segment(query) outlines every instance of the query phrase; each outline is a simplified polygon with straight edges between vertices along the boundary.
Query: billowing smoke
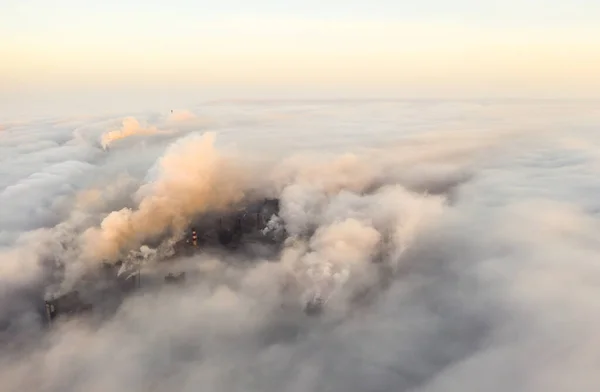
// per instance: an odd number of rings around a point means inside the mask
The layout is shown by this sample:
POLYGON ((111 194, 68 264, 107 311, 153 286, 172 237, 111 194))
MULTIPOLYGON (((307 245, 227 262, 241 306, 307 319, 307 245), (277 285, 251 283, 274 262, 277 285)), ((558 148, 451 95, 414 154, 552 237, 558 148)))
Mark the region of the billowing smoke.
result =
POLYGON ((207 133, 199 136, 193 135, 173 144, 150 171, 148 180, 133 196, 137 205, 136 209, 126 208, 112 212, 102 221, 99 228, 91 228, 83 234, 85 257, 100 260, 114 260, 122 255, 121 251, 127 251, 142 245, 143 241, 161 234, 168 229, 182 232, 196 214, 212 210, 221 210, 241 200, 247 187, 245 183, 248 178, 241 163, 221 155, 214 147, 214 133, 207 133))
POLYGON ((122 122, 121 128, 105 132, 101 137, 100 143, 105 150, 109 148, 111 144, 119 140, 134 136, 145 135, 152 135, 164 133, 170 133, 167 131, 160 131, 156 126, 143 127, 135 117, 127 117, 122 122))
MULTIPOLYGON (((530 103, 532 113, 546 112, 544 127, 524 127, 531 122, 514 120, 514 127, 494 126, 516 110, 510 106, 441 104, 425 110, 422 104, 356 104, 350 113, 344 104, 323 107, 292 104, 202 108, 207 117, 220 118, 209 131, 192 111, 146 117, 126 118, 120 131, 111 131, 116 119, 88 119, 6 124, 0 136, 0 193, 0 381, 1 391, 296 391, 565 391, 595 391, 600 380, 597 375, 600 292, 600 231, 597 172, 599 139, 591 133, 574 133, 566 145, 554 123, 564 123, 574 111, 530 103), (280 215, 271 228, 283 225, 288 238, 278 247, 257 244, 255 248, 212 249, 162 260, 163 253, 202 213, 228 211, 261 196, 280 199, 280 215), (75 317, 48 326, 44 324, 43 298, 68 291, 99 266, 134 257, 142 258, 144 289, 129 296, 117 309, 97 320, 75 317), (184 271, 189 278, 182 287, 162 285, 164 275, 184 271), (322 313, 307 315, 303 306, 315 298, 323 299, 322 313), (446 115, 453 111, 470 120, 459 127, 446 115), (379 113, 378 123, 365 114, 379 113), (160 129, 174 129, 157 137, 160 129)), ((582 103, 576 119, 596 119, 582 103)))

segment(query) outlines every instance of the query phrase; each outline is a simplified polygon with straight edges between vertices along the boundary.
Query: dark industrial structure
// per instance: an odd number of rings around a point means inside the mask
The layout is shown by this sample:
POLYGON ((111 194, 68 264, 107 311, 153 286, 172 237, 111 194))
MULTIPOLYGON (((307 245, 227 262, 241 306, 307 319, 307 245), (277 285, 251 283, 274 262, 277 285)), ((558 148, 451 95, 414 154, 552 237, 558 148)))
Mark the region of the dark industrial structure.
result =
MULTIPOLYGON (((226 214, 205 213, 193 220, 190 228, 185 234, 183 239, 175 244, 173 257, 189 255, 209 247, 217 247, 233 250, 246 243, 259 242, 275 245, 281 244, 286 239, 286 233, 279 216, 279 199, 265 199, 247 205, 243 208, 226 214)), ((45 301, 45 317, 49 325, 60 317, 69 317, 82 314, 111 312, 116 310, 125 297, 142 286, 140 270, 119 274, 123 262, 112 264, 106 264, 83 279, 74 290, 45 301)), ((184 271, 176 275, 171 273, 164 277, 163 284, 181 286, 187 279, 184 271)), ((307 305, 306 313, 311 314, 319 313, 320 301, 314 301, 307 305)))
POLYGON ((217 246, 231 248, 236 248, 244 242, 262 242, 276 244, 283 242, 286 235, 284 227, 269 227, 271 223, 276 224, 279 219, 279 199, 265 199, 260 201, 248 204, 244 208, 224 214, 206 213, 194 219, 189 230, 186 234, 184 239, 175 245, 175 252, 188 251, 209 246, 217 246))

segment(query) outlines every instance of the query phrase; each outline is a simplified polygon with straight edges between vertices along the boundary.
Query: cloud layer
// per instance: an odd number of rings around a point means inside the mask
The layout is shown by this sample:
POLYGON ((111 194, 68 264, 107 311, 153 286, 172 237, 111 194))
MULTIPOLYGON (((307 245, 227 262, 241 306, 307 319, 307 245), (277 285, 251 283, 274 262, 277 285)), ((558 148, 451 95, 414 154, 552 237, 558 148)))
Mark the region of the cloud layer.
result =
POLYGON ((420 103, 219 103, 204 107, 202 116, 193 110, 167 114, 139 114, 135 117, 67 119, 2 124, 0 135, 0 326, 0 382, 4 391, 194 391, 198 389, 225 391, 461 391, 467 389, 495 391, 594 391, 597 385, 598 331, 600 230, 597 175, 600 140, 590 129, 600 123, 598 112, 584 104, 420 103), (280 252, 208 252, 162 264, 148 261, 144 278, 148 288, 127 300, 115 314, 95 325, 74 319, 47 330, 40 325, 39 307, 44 296, 69 289, 87 271, 103 261, 114 261, 145 245, 160 250, 166 239, 179 234, 194 216, 208 210, 223 209, 255 195, 281 198, 281 215, 291 237, 280 252), (190 283, 176 290, 153 284, 172 271, 187 271, 190 283), (315 294, 327 300, 324 314, 307 318, 301 306, 315 294), (564 124, 580 124, 565 139, 564 124))

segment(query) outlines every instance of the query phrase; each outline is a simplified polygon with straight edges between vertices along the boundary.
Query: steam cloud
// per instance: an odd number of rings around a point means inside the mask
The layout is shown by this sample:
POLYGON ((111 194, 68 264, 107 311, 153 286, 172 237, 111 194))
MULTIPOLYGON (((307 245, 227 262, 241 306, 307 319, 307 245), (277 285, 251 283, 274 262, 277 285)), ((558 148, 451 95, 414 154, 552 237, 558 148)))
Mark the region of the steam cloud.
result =
MULTIPOLYGON (((489 129, 469 132, 459 129, 430 133, 394 118, 388 120, 407 129, 376 136, 386 147, 365 144, 377 129, 364 112, 393 116, 399 109, 408 118, 419 117, 422 105, 358 104, 351 115, 341 103, 322 108, 297 105, 216 108, 213 122, 187 111, 149 118, 147 127, 131 116, 115 131, 113 118, 0 124, 0 247, 0 383, 2 391, 282 391, 565 391, 595 391, 600 381, 597 375, 600 292, 600 227, 596 189, 600 140, 589 132, 572 133, 567 142, 553 125, 576 112, 578 119, 598 120, 584 103, 577 111, 529 103, 532 113, 547 112, 543 126, 493 126, 522 107, 442 104, 421 116, 435 127, 457 125, 444 116, 449 112, 466 113, 478 121, 458 127, 489 129), (68 289, 85 271, 103 261, 115 261, 136 250, 155 255, 156 243, 181 233, 198 213, 227 208, 255 195, 281 198, 281 215, 290 237, 280 253, 205 253, 172 261, 170 267, 199 273, 200 280, 175 291, 157 288, 128 299, 114 316, 95 326, 74 320, 46 329, 40 325, 39 302, 52 291, 68 289), (285 132, 304 123, 330 130, 333 120, 374 127, 352 145, 342 137, 332 140, 317 128, 294 134, 285 132), (316 293, 328 301, 323 315, 310 318, 297 309, 316 293), (308 137, 313 139, 308 152, 298 148, 308 137), (252 144, 272 138, 269 147, 252 144), (115 142, 134 135, 129 144, 115 142), (289 114, 303 110, 302 119, 289 114), (327 145, 341 147, 339 154, 327 145), (270 153, 276 143, 279 154, 270 153)), ((160 276, 162 266, 149 262, 148 270, 160 276)))
POLYGON ((171 146, 153 170, 158 177, 143 185, 135 195, 138 202, 135 210, 127 208, 112 212, 102 222, 99 228, 91 228, 84 233, 84 248, 92 253, 87 256, 100 260, 114 260, 121 255, 120 251, 140 247, 139 242, 160 234, 166 229, 171 228, 180 231, 186 228, 191 218, 198 213, 213 210, 224 210, 227 206, 240 200, 243 195, 245 175, 242 168, 218 154, 214 147, 214 133, 208 133, 198 137, 186 138, 171 146))
POLYGON ((123 120, 121 129, 110 131, 103 134, 101 138, 101 145, 105 150, 109 148, 111 144, 118 140, 123 139, 137 135, 152 135, 161 133, 165 133, 165 131, 161 131, 154 126, 148 127, 143 127, 136 118, 128 117, 123 120))

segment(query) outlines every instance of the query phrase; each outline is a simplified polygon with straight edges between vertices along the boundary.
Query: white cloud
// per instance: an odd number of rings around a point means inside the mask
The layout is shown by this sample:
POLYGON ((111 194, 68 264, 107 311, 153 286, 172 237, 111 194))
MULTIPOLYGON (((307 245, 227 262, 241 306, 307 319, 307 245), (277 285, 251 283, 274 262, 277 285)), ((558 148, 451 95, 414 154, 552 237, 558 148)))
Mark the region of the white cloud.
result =
POLYGON ((229 391, 331 390, 458 391, 469 389, 533 391, 594 390, 598 384, 596 365, 600 269, 597 265, 600 231, 597 172, 597 136, 583 128, 564 140, 564 124, 595 123, 589 107, 557 104, 345 103, 221 104, 203 106, 202 113, 138 114, 123 123, 123 117, 24 122, 6 125, 0 134, 0 304, 0 381, 4 391, 194 391, 198 389, 229 391), (194 213, 226 205, 257 189, 282 200, 282 215, 293 238, 280 255, 249 259, 250 255, 203 254, 166 265, 148 265, 148 294, 130 298, 117 313, 96 327, 73 321, 48 332, 40 330, 37 310, 44 295, 67 287, 91 264, 116 256, 172 229, 181 229, 194 213), (151 281, 172 268, 194 272, 203 278, 180 290, 158 290, 151 281), (313 319, 291 309, 318 290, 328 299, 325 313, 313 319), (103 135, 112 135, 112 148, 104 152, 99 143, 103 135), (65 265, 64 275, 57 273, 56 264, 65 265))

